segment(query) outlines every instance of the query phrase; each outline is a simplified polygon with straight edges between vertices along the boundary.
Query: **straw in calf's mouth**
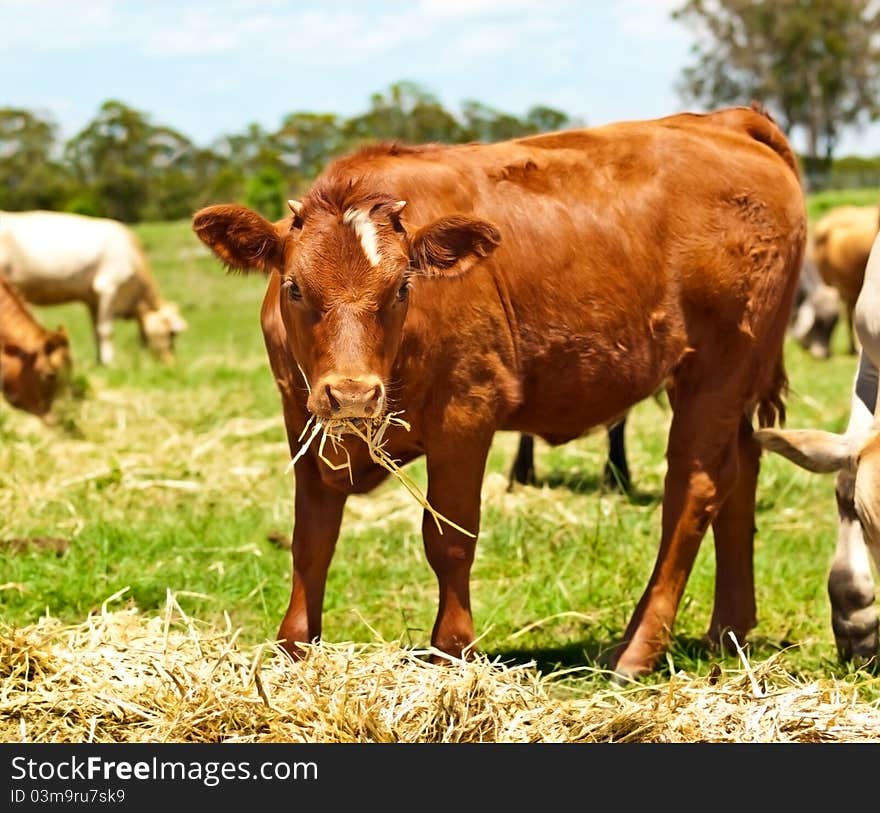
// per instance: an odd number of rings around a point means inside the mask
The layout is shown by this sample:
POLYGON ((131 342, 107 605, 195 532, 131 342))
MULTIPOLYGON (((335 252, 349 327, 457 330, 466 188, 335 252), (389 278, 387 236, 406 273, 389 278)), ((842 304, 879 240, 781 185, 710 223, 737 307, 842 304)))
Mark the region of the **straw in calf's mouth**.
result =
POLYGON ((298 439, 302 445, 287 467, 287 473, 306 452, 319 435, 318 458, 334 471, 347 470, 353 483, 350 458, 343 440, 343 435, 355 435, 366 444, 371 460, 386 469, 398 479, 410 493, 433 517, 439 532, 443 533, 441 521, 472 538, 477 536, 445 517, 431 506, 417 485, 400 467, 398 462, 391 457, 385 449, 385 433, 389 426, 398 426, 410 431, 410 424, 399 417, 400 412, 389 412, 381 418, 365 419, 331 419, 323 420, 311 415, 298 439), (335 452, 341 450, 347 459, 342 463, 334 463, 325 456, 325 448, 328 438, 335 452))
MULTIPOLYGON (((423 508, 432 515, 439 532, 443 533, 441 520, 465 535, 476 538, 475 534, 453 522, 435 510, 428 502, 416 483, 400 468, 399 463, 390 456, 384 448, 384 436, 388 426, 395 425, 410 431, 410 424, 399 417, 401 411, 385 413, 382 418, 333 419, 321 420, 312 413, 298 439, 302 445, 285 470, 286 474, 305 453, 319 434, 321 438, 318 450, 319 459, 334 471, 348 470, 350 483, 353 479, 349 454, 342 440, 343 435, 352 434, 363 440, 367 447, 372 461, 386 469, 398 479, 423 508), (335 452, 341 449, 347 458, 345 463, 335 464, 325 456, 324 451, 328 437, 335 452)), ((312 389, 302 367, 297 361, 297 366, 309 393, 312 389)))

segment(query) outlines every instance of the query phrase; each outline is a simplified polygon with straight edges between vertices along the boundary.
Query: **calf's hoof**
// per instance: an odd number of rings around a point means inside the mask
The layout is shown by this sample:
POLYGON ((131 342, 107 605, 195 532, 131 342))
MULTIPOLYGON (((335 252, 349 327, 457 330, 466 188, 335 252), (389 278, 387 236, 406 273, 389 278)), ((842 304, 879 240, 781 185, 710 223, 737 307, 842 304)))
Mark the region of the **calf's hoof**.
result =
POLYGON ((661 653, 654 647, 638 647, 632 644, 627 645, 621 644, 611 661, 611 681, 619 685, 635 682, 655 671, 661 653))

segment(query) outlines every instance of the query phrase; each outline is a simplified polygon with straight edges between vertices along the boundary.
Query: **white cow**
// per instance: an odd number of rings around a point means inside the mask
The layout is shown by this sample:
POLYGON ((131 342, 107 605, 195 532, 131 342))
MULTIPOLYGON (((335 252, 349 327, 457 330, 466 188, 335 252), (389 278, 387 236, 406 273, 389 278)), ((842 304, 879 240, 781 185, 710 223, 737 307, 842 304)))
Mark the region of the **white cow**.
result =
POLYGON ((134 233, 120 221, 66 213, 37 210, 25 212, 0 212, 0 273, 7 277, 28 302, 39 305, 50 305, 80 300, 88 306, 92 320, 99 363, 108 365, 113 362, 113 319, 118 318, 137 319, 142 342, 163 361, 172 361, 174 337, 188 327, 175 304, 161 297, 142 248, 134 233))
POLYGON ((828 579, 828 589, 832 612, 832 626, 841 660, 867 660, 878 655, 878 622, 872 565, 880 571, 880 410, 878 406, 878 369, 880 365, 880 239, 879 235, 874 241, 865 271, 864 281, 854 308, 853 326, 860 345, 858 365, 852 390, 851 410, 847 427, 843 435, 812 429, 761 429, 754 435, 764 448, 781 454, 805 469, 816 472, 837 472, 838 540, 828 579))

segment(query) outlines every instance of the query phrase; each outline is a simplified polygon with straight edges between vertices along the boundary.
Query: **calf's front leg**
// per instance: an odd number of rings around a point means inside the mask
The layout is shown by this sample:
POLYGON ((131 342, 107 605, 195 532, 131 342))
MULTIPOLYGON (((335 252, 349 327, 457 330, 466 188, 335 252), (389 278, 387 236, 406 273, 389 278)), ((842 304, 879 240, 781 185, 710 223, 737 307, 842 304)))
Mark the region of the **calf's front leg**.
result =
MULTIPOLYGON (((448 445, 444 450, 427 454, 428 487, 427 500, 433 509, 473 535, 463 533, 425 510, 422 526, 424 545, 428 561, 436 576, 438 584, 438 610, 431 636, 431 643, 434 648, 454 658, 467 657, 474 640, 474 628, 470 603, 469 581, 476 548, 476 537, 479 531, 482 481, 491 437, 448 445)), ((440 656, 433 659, 441 663, 445 659, 440 656)))
POLYGON ((292 585, 289 605, 280 626, 277 637, 283 648, 296 660, 303 655, 301 644, 313 642, 321 636, 322 612, 327 575, 339 534, 346 495, 325 485, 320 476, 318 465, 310 454, 306 454, 295 463, 295 517, 292 541, 292 585))

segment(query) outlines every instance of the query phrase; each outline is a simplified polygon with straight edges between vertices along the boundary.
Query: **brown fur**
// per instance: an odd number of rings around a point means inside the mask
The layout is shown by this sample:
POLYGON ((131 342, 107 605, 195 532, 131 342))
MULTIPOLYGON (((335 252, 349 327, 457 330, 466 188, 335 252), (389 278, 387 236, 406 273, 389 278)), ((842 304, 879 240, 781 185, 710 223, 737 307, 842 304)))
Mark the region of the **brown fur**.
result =
POLYGON ((0 339, 4 344, 13 343, 22 348, 31 351, 37 351, 49 333, 43 326, 38 323, 19 294, 9 282, 0 275, 0 339))
MULTIPOLYGON (((784 417, 783 342, 804 253, 806 214, 794 156, 781 132, 759 110, 736 109, 528 137, 503 143, 409 148, 377 145, 331 164, 302 201, 302 216, 271 224, 240 206, 211 207, 194 215, 194 230, 225 263, 236 268, 258 268, 269 275, 261 318, 270 363, 280 392, 292 455, 300 449, 299 436, 312 413, 322 419, 373 415, 375 410, 402 410, 412 430, 389 429, 387 451, 403 463, 425 454, 429 502, 441 514, 475 533, 479 530, 481 481, 492 438, 497 429, 530 433, 559 444, 614 419, 665 384, 672 408, 662 532, 656 566, 611 663, 620 674, 637 675, 652 670, 669 640, 677 609, 702 538, 712 524, 717 560, 716 596, 708 637, 717 644, 732 630, 741 641, 756 622, 752 554, 759 448, 751 435, 753 414, 764 424, 784 417), (342 222, 351 207, 371 216, 367 237, 342 222), (406 200, 397 223, 376 202, 406 200), (379 249, 379 263, 369 260, 369 246, 379 249)), ((278 633, 290 652, 320 635, 324 586, 348 494, 369 491, 387 476, 358 442, 345 441, 353 472, 333 470, 312 448, 297 461, 291 601, 278 633)), ((468 588, 475 540, 450 528, 437 528, 428 514, 422 527, 427 558, 438 579, 439 605, 431 643, 452 656, 466 655, 475 640, 468 588)), ((326 455, 333 464, 346 460, 327 446, 326 455)))
POLYGON ((18 293, 8 281, 0 277, 0 376, 4 397, 14 407, 41 417, 46 417, 71 365, 69 343, 66 331, 60 326, 56 332, 48 330, 38 323, 18 293))

